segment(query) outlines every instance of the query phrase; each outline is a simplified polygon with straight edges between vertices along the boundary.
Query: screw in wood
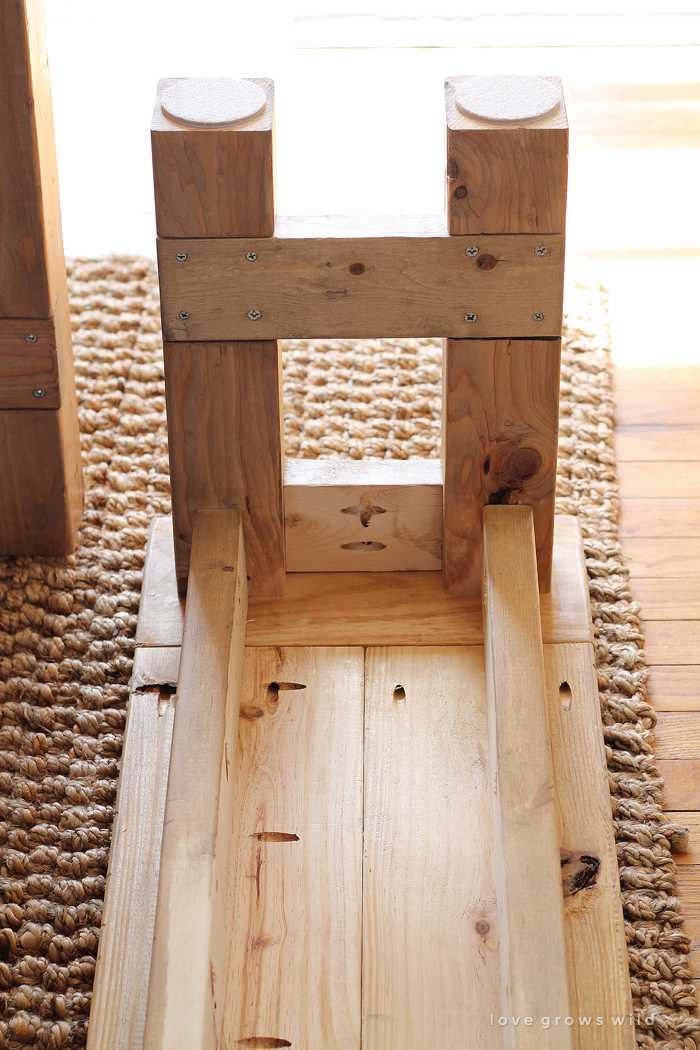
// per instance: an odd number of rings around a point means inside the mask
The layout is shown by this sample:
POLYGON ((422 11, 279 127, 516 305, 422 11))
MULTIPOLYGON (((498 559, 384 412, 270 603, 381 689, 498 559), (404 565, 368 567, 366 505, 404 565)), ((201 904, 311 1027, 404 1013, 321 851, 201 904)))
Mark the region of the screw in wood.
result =
POLYGON ((190 315, 189 312, 183 311, 181 311, 178 316, 181 320, 185 320, 189 319, 190 315))
POLYGON ((478 319, 478 314, 469 312, 464 315, 464 320, 468 323, 475 323, 478 319))
POLYGON ((538 312, 533 315, 533 319, 536 321, 540 322, 544 320, 544 314, 538 312))
POLYGON ((187 253, 181 252, 177 252, 176 257, 177 261, 182 262, 186 260, 187 258, 187 253))
POLYGON ((251 252, 246 253, 246 258, 247 260, 252 262, 257 260, 259 255, 255 252, 251 252))
POLYGON ((540 245, 540 246, 535 247, 534 252, 537 255, 541 257, 548 253, 548 248, 545 246, 540 245))
POLYGON ((25 335, 25 340, 29 343, 35 343, 38 341, 38 337, 36 333, 30 332, 25 335))
POLYGON ((260 311, 256 309, 252 309, 254 310, 249 311, 247 315, 250 320, 256 321, 262 317, 262 315, 260 311))
POLYGON ((33 396, 38 399, 41 399, 45 397, 45 392, 42 388, 38 388, 33 390, 33 396))
POLYGON ((478 255, 479 251, 478 247, 472 245, 465 249, 465 254, 470 257, 474 257, 478 255))

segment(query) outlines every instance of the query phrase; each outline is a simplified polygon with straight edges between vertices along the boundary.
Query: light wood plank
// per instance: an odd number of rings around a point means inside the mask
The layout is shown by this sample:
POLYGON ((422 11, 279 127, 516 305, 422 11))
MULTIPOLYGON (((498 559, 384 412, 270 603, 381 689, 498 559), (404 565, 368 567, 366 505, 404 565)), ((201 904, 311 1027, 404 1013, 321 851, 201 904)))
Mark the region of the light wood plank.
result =
POLYGON ((114 822, 87 1043, 88 1050, 142 1050, 157 898, 163 825, 180 655, 180 649, 149 648, 136 651, 125 735, 115 818, 114 822))
POLYGON ((540 586, 544 592, 550 588, 556 472, 559 384, 561 346, 559 340, 482 342, 470 340, 447 340, 443 368, 443 409, 442 450, 444 477, 443 541, 443 574, 446 590, 453 593, 480 593, 482 576, 482 509, 489 504, 528 504, 533 506, 540 586))
POLYGON ((529 507, 486 507, 484 513, 484 627, 491 763, 496 782, 494 801, 495 849, 495 877, 501 962, 501 1012, 505 1017, 530 1016, 536 1020, 533 1028, 505 1027, 503 1045, 521 1050, 552 1048, 566 1050, 574 1046, 571 1030, 541 1029, 541 1018, 553 1015, 571 1016, 564 923, 557 812, 555 798, 540 620, 533 515, 529 507))
MULTIPOLYGON (((317 645, 482 645, 483 637, 481 602, 478 596, 445 595, 440 572, 369 573, 288 573, 286 594, 279 598, 250 598, 246 638, 247 646, 306 645, 312 638, 317 645)), ((592 628, 588 607, 588 588, 577 520, 571 516, 556 516, 551 594, 541 595, 542 636, 546 642, 592 641, 592 628)), ((168 517, 155 520, 150 536, 136 640, 138 645, 181 645, 185 603, 178 596, 173 553, 172 523, 168 517)))
POLYGON ((659 771, 664 780, 665 786, 663 806, 663 810, 700 810, 700 760, 694 759, 658 759, 658 765, 659 771))
POLYGON ((659 711, 666 710, 676 711, 685 710, 700 710, 700 665, 678 666, 650 666, 650 675, 647 689, 649 702, 659 711))
POLYGON ((463 114, 456 106, 455 93, 469 77, 453 76, 445 81, 447 124, 447 203, 448 225, 451 234, 516 233, 551 234, 565 230, 568 154, 568 126, 561 79, 555 77, 545 77, 559 91, 560 109, 550 116, 526 126, 505 126, 478 121, 463 114))
POLYGON ((181 591, 186 585, 194 516, 198 510, 236 507, 242 511, 250 595, 278 595, 284 592, 285 574, 281 360, 279 344, 274 342, 210 344, 165 344, 165 375, 177 576, 181 591))
POLYGON ((154 940, 144 1045, 147 1050, 189 1050, 193 1047, 211 1050, 220 1044, 227 927, 226 882, 232 810, 230 779, 236 766, 236 746, 242 681, 247 595, 242 523, 239 511, 202 511, 196 516, 190 577, 165 813, 154 940))
POLYGON ((700 664, 700 619, 689 621, 649 621, 644 624, 646 657, 649 663, 655 665, 685 665, 700 664))
POLYGON ((691 577, 647 578, 632 576, 630 586, 635 599, 641 603, 643 617, 646 622, 653 620, 700 620, 700 577, 691 577))
POLYGON ((240 126, 213 129, 182 126, 163 114, 160 102, 164 90, 185 78, 159 80, 151 128, 157 231, 160 238, 195 237, 230 238, 258 236, 270 237, 274 230, 273 135, 274 87, 272 80, 249 78, 265 90, 268 102, 260 115, 240 126))
POLYGON ((619 394, 625 395, 639 392, 650 393, 659 393, 663 391, 695 391, 700 397, 700 365, 664 367, 660 361, 649 367, 639 368, 615 367, 614 374, 616 389, 619 394))
POLYGON ((329 572, 439 570, 442 562, 442 474, 439 460, 369 460, 327 461, 289 460, 285 467, 285 509, 286 563, 288 572, 329 572))
POLYGON ((516 336, 538 338, 561 335, 563 280, 563 236, 546 236, 547 255, 540 257, 534 251, 542 236, 494 236, 479 239, 477 257, 466 256, 467 242, 449 237, 289 238, 160 240, 158 248, 164 338, 183 342, 291 338, 427 337, 432 336, 491 338, 516 336), (473 323, 464 320, 467 313, 475 315, 473 323), (253 310, 261 315, 253 320, 248 315, 253 310), (188 256, 184 262, 177 261, 178 253, 188 256))
POLYGON ((620 531, 621 537, 656 538, 674 537, 679 539, 685 537, 700 538, 700 497, 686 497, 678 496, 661 500, 642 497, 629 497, 622 500, 621 507, 620 531))
POLYGON ((493 836, 483 653, 482 648, 372 648, 367 651, 366 700, 363 1030, 363 1050, 410 1050, 454 1046, 491 1048, 501 1046, 500 1032, 489 1020, 500 1013, 498 940, 492 866, 493 836))
POLYGON ((362 923, 362 787, 364 656, 362 649, 248 649, 233 788, 233 839, 228 880, 231 913, 235 918, 229 934, 222 1046, 288 1046, 319 1050, 359 1050, 362 923))
POLYGON ((657 759, 700 759, 700 712, 663 712, 658 715, 658 722, 653 731, 653 749, 657 759))
POLYGON ((633 1014, 616 850, 611 817, 609 789, 603 743, 594 652, 590 642, 576 645, 547 645, 544 649, 548 709, 564 890, 564 914, 572 1017, 601 1017, 603 1022, 580 1034, 580 1046, 588 1050, 634 1050, 636 1043, 631 1025, 615 1026, 612 1019, 633 1014))
POLYGON ((652 426, 667 425, 693 425, 697 423, 700 406, 700 396, 696 390, 686 388, 672 389, 636 389, 626 392, 623 379, 624 373, 619 371, 614 382, 615 404, 615 422, 617 426, 628 425, 648 425, 652 426))
POLYGON ((700 577, 700 542, 698 538, 678 537, 672 535, 665 537, 626 537, 623 546, 624 557, 632 576, 640 579, 666 577, 700 577))
POLYGON ((629 426, 615 428, 615 446, 618 462, 667 460, 684 461, 700 460, 700 426, 670 426, 666 427, 629 426))
POLYGON ((658 499, 675 498, 680 493, 686 493, 691 498, 700 498, 700 462, 688 462, 656 461, 654 462, 637 462, 619 463, 618 468, 619 491, 622 499, 644 496, 658 499))

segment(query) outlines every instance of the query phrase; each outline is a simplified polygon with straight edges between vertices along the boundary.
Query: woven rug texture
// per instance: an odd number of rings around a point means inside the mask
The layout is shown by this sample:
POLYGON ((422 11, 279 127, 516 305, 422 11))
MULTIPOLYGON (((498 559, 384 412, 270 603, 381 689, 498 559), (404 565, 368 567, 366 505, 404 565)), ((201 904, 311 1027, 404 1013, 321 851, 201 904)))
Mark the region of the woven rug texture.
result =
MULTIPOLYGON (((149 521, 170 509, 161 340, 155 264, 145 259, 115 258, 70 263, 69 274, 86 489, 85 515, 78 550, 68 559, 0 559, 0 1048, 85 1046, 149 521)), ((579 285, 569 295, 562 378, 558 511, 578 515, 583 533, 596 632, 601 711, 616 836, 638 1044, 643 1048, 700 1050, 700 1028, 687 960, 689 941, 682 929, 671 849, 685 845, 686 830, 668 823, 661 809, 662 783, 648 740, 656 716, 645 700, 646 671, 638 606, 632 599, 619 541, 610 357, 603 292, 579 285)), ((291 341, 284 350, 287 454, 300 457, 434 457, 439 455, 441 349, 436 339, 312 345, 291 341)))

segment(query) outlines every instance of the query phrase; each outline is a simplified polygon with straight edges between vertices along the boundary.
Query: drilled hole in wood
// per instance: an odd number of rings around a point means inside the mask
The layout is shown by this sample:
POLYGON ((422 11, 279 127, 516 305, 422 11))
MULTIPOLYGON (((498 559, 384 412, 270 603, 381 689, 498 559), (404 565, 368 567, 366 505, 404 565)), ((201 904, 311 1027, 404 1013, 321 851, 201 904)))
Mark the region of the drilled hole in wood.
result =
POLYGON ((294 833, 290 833, 270 831, 265 831, 256 833, 249 836, 261 842, 294 842, 299 841, 299 836, 294 833))
POLYGON ((273 681, 268 685, 267 692, 268 699, 276 701, 280 690, 301 690, 306 688, 306 684, 278 681, 273 681))
POLYGON ((342 549, 356 551, 379 551, 386 548, 386 544, 376 541, 356 541, 340 545, 342 549))
POLYGON ((395 688, 393 694, 393 701, 397 710, 401 710, 405 707, 406 697, 405 688, 399 684, 395 688))
POLYGON ((565 681, 561 683, 559 690, 559 695, 561 706, 564 711, 569 711, 572 703, 572 693, 568 682, 565 681))

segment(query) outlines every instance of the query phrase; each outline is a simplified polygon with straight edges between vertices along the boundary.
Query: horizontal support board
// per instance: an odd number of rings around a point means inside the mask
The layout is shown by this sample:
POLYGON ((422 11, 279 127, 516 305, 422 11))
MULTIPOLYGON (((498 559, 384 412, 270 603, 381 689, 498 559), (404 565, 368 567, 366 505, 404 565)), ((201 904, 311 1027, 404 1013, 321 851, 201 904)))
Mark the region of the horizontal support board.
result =
MULTIPOLYGON (((312 638, 315 645, 479 645, 483 643, 481 600, 478 596, 446 595, 440 572, 292 572, 287 574, 287 585, 284 597, 250 598, 246 637, 246 646, 307 645, 312 638)), ((588 587, 578 524, 574 517, 556 516, 555 521, 551 593, 540 595, 543 642, 580 642, 593 640, 588 598, 588 587)), ((178 597, 173 550, 172 519, 163 517, 154 520, 149 541, 136 642, 139 646, 166 645, 180 646, 182 639, 184 601, 178 597)))
POLYGON ((298 229, 293 237, 204 239, 160 239, 158 246, 163 331, 168 341, 262 340, 284 338, 453 337, 457 338, 558 337, 562 327, 563 235, 496 235, 460 238, 441 235, 341 236, 298 236, 298 229), (471 247, 479 250, 473 257, 465 253, 471 247), (539 247, 548 249, 542 256, 534 251, 539 247))
POLYGON ((0 410, 29 409, 57 409, 61 405, 55 320, 52 316, 47 319, 0 318, 0 410))

